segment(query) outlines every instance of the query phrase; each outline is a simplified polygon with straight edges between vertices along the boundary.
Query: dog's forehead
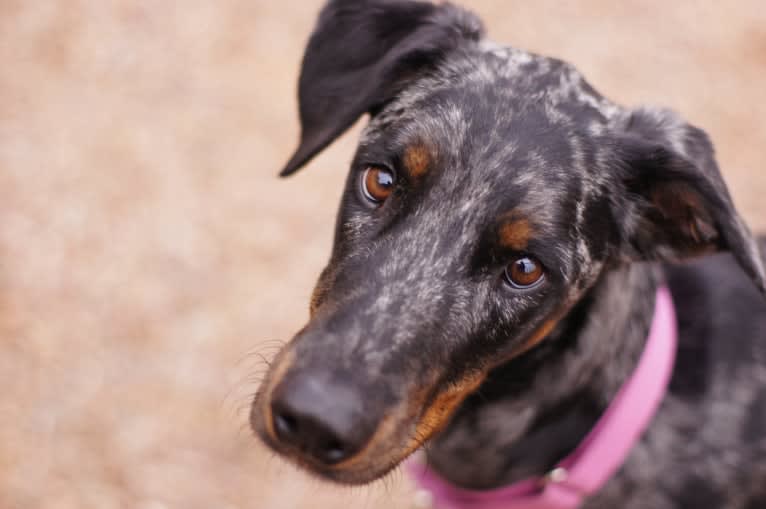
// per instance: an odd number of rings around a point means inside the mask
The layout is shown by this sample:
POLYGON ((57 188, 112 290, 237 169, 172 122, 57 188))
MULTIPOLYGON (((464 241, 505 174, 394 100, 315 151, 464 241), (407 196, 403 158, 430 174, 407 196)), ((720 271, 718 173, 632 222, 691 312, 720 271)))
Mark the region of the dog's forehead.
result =
MULTIPOLYGON (((480 46, 455 51, 435 68, 410 84, 372 120, 367 131, 367 137, 375 137, 377 132, 395 123, 409 123, 426 127, 431 124, 455 128, 458 132, 472 126, 476 129, 486 128, 493 119, 498 125, 519 119, 519 114, 534 111, 541 114, 533 119, 541 127, 567 127, 596 135, 600 134, 609 120, 620 112, 619 107, 602 96, 590 86, 575 67, 563 61, 526 52, 515 48, 498 46, 484 41, 480 46)), ((520 129, 514 135, 523 136, 525 131, 520 129)))
POLYGON ((536 55, 512 48, 483 43, 478 47, 462 50, 450 55, 436 69, 412 83, 371 120, 363 135, 362 146, 384 143, 393 151, 402 152, 413 143, 424 146, 443 162, 459 162, 477 178, 490 178, 508 175, 508 170, 527 169, 548 180, 554 180, 581 173, 595 150, 594 140, 605 133, 612 118, 620 112, 619 108, 596 92, 573 66, 562 61, 536 55))

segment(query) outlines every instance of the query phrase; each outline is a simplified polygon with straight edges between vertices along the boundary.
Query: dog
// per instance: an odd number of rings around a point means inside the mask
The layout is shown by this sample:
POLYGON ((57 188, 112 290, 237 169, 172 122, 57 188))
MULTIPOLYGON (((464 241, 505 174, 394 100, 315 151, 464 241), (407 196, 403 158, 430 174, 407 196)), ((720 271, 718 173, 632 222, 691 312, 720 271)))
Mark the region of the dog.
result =
POLYGON ((397 0, 330 0, 323 9, 306 49, 299 81, 301 142, 281 174, 292 175, 366 113, 370 116, 352 163, 341 202, 330 261, 320 276, 310 302, 310 320, 276 356, 252 403, 250 419, 254 432, 272 449, 321 478, 347 484, 363 484, 381 478, 425 445, 427 467, 451 485, 472 491, 495 490, 531 477, 543 477, 584 441, 636 368, 647 342, 659 289, 669 288, 677 318, 676 360, 659 408, 617 472, 581 505, 587 509, 766 508, 766 243, 754 237, 738 214, 719 171, 708 135, 665 108, 623 108, 600 95, 571 64, 490 42, 478 17, 456 5, 397 0))

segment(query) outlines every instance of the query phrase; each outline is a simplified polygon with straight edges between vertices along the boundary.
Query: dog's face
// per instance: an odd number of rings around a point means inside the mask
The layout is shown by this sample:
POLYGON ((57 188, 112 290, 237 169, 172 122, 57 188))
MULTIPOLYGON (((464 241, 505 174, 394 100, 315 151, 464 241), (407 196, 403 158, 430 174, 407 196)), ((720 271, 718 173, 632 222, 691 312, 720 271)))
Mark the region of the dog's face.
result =
POLYGON ((472 15, 448 5, 375 1, 367 2, 330 2, 308 47, 301 80, 302 145, 285 171, 294 171, 367 110, 372 116, 351 166, 340 209, 332 258, 319 279, 311 304, 311 320, 279 354, 253 404, 251 419, 254 429, 271 447, 323 477, 346 483, 364 483, 380 477, 442 428, 463 400, 483 382, 490 369, 528 351, 546 338, 604 269, 636 259, 677 259, 722 248, 733 248, 747 271, 762 285, 764 272, 746 229, 736 215, 712 160, 712 151, 704 134, 665 112, 621 110, 595 93, 572 67, 560 62, 478 42, 481 27, 472 15), (368 41, 386 39, 388 47, 368 41), (360 25, 371 34, 358 34, 360 25), (349 56, 347 46, 359 49, 349 56))

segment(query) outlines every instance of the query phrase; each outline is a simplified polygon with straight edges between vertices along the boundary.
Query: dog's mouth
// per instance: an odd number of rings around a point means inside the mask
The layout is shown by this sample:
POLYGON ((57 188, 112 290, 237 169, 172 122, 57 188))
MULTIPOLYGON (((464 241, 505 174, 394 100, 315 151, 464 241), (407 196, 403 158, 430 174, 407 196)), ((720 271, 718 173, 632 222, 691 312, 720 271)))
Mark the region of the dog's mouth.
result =
POLYGON ((281 353, 253 402, 250 417, 252 429, 270 448, 296 465, 321 478, 344 484, 366 484, 382 477, 396 467, 446 425, 464 399, 483 382, 486 374, 478 372, 469 373, 457 381, 433 385, 408 391, 409 397, 377 409, 371 409, 369 400, 375 399, 374 395, 364 398, 354 398, 352 389, 340 390, 331 383, 323 385, 321 376, 312 377, 291 368, 292 354, 287 351, 281 353))

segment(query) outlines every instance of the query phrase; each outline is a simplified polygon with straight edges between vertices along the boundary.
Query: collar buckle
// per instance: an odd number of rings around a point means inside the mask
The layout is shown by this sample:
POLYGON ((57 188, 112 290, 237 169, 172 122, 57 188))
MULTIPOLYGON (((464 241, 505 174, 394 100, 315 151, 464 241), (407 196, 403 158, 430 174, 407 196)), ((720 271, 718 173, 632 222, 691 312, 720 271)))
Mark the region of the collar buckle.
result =
POLYGON ((553 469, 543 476, 542 480, 542 485, 546 486, 550 484, 556 484, 561 483, 566 481, 569 475, 568 469, 560 466, 553 469))

